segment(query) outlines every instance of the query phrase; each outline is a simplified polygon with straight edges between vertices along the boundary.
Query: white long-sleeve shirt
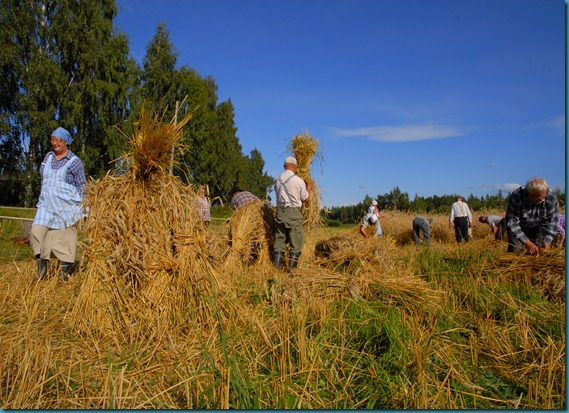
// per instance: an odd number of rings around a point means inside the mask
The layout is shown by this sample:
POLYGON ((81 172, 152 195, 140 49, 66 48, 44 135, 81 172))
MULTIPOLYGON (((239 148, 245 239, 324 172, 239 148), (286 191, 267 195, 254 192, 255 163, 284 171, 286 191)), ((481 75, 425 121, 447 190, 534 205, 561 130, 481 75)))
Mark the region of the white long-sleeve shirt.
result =
POLYGON ((285 170, 277 179, 275 185, 276 201, 278 207, 302 207, 302 202, 306 200, 309 197, 304 180, 300 178, 297 174, 289 170, 285 170))
POLYGON ((461 201, 457 201, 452 205, 449 219, 449 223, 453 223, 454 219, 457 217, 467 217, 470 224, 472 221, 472 216, 470 210, 468 206, 465 202, 461 201))

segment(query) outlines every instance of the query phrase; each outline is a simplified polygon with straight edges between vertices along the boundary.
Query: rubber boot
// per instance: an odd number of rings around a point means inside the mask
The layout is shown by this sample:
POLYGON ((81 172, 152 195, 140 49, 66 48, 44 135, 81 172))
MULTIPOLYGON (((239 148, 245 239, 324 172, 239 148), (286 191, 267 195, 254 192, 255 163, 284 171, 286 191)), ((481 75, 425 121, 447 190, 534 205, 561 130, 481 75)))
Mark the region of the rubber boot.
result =
POLYGON ((76 264, 74 261, 73 263, 69 262, 60 261, 60 272, 59 276, 61 280, 66 281, 68 281, 70 276, 73 274, 76 268, 76 264))
POLYGON ((300 253, 290 253, 289 262, 289 269, 292 269, 297 268, 298 262, 300 255, 300 253))
POLYGON ((283 252, 274 252, 273 257, 273 262, 277 270, 280 270, 281 268, 283 257, 283 252))
POLYGON ((45 279, 47 275, 47 272, 49 260, 41 258, 39 254, 36 257, 38 265, 38 269, 37 273, 36 280, 41 279, 45 279))

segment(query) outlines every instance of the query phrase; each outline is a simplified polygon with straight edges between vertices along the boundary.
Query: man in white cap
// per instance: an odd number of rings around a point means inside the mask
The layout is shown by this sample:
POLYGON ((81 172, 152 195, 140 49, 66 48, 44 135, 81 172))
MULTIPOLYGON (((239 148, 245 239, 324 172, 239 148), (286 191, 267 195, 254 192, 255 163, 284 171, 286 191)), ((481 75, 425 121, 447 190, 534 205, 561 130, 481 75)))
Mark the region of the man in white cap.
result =
POLYGON ((290 156, 284 160, 284 167, 285 171, 277 178, 275 185, 275 190, 277 207, 275 223, 276 224, 273 262, 276 268, 280 270, 286 250, 287 242, 289 245, 289 269, 293 269, 297 267, 299 258, 302 252, 303 236, 303 217, 301 210, 303 202, 308 202, 309 195, 313 186, 312 182, 308 184, 296 174, 297 166, 297 161, 294 157, 290 156))
POLYGON ((46 274, 49 261, 52 255, 59 260, 60 272, 60 278, 66 281, 75 268, 75 260, 77 240, 77 223, 83 216, 82 200, 85 195, 85 187, 86 178, 83 163, 77 156, 72 153, 68 146, 72 141, 72 137, 66 129, 60 127, 52 132, 50 141, 53 150, 47 153, 40 167, 40 173, 42 181, 41 190, 37 206, 37 210, 30 233, 30 244, 38 262, 38 269, 37 278, 43 278, 46 274))

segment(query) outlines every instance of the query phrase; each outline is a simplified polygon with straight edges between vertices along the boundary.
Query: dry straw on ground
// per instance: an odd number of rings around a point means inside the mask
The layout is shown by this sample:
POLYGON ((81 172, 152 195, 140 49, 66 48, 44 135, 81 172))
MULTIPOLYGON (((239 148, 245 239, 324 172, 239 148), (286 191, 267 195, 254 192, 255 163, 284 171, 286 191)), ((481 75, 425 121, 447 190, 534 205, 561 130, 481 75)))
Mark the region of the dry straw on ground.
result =
POLYGON ((566 290, 565 248, 555 248, 535 256, 525 254, 517 255, 509 253, 501 256, 496 266, 507 276, 514 277, 530 277, 533 284, 538 285, 544 295, 549 298, 564 301, 566 290))
POLYGON ((427 283, 413 272, 410 266, 397 259, 400 253, 400 248, 391 237, 375 238, 364 238, 355 230, 347 234, 319 241, 315 247, 315 264, 346 275, 350 277, 350 292, 353 297, 358 290, 359 297, 369 300, 375 300, 379 298, 405 305, 415 306, 419 305, 433 309, 437 307, 439 298, 437 293, 429 287, 427 283))

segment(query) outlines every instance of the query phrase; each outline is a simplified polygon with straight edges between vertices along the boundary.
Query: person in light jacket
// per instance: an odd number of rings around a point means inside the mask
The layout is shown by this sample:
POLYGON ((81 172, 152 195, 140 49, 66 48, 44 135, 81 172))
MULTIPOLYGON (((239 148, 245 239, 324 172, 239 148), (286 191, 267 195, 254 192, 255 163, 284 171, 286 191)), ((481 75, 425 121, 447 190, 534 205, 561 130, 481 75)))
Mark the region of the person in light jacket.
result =
POLYGON ((38 263, 37 278, 42 278, 46 275, 51 256, 57 257, 60 270, 60 278, 66 281, 76 268, 76 252, 78 232, 77 223, 84 215, 82 203, 85 195, 85 187, 86 179, 83 162, 68 148, 73 139, 71 135, 65 128, 59 127, 51 133, 50 142, 53 150, 47 153, 40 167, 41 182, 41 191, 37 205, 37 210, 30 233, 30 244, 38 263))

